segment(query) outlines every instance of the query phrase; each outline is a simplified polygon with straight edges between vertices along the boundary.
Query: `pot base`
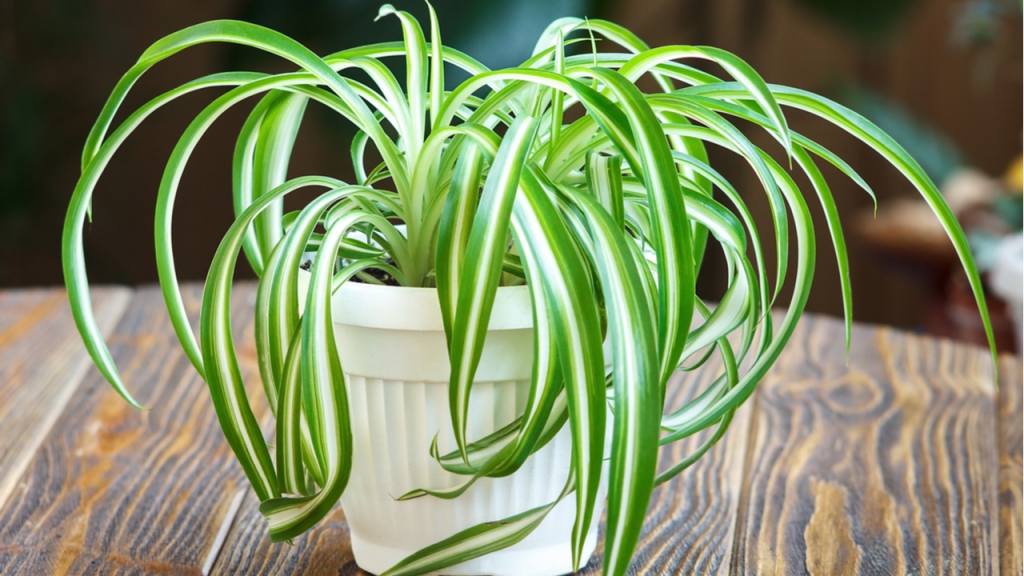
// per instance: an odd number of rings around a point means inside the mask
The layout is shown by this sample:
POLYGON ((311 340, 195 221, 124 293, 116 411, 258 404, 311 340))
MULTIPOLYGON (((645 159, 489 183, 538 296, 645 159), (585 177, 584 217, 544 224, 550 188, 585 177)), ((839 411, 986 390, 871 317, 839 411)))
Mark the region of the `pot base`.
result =
MULTIPOLYGON (((531 547, 524 550, 518 545, 483 556, 460 564, 427 574, 433 576, 478 576, 482 575, 497 576, 560 576, 572 573, 570 545, 564 542, 546 547, 531 547)), ((410 554, 409 550, 389 547, 361 539, 355 533, 351 533, 351 542, 357 565, 363 570, 372 574, 381 574, 410 554)), ((596 546, 596 535, 592 532, 585 541, 583 559, 589 559, 596 546)), ((522 543, 529 542, 529 538, 522 543)))

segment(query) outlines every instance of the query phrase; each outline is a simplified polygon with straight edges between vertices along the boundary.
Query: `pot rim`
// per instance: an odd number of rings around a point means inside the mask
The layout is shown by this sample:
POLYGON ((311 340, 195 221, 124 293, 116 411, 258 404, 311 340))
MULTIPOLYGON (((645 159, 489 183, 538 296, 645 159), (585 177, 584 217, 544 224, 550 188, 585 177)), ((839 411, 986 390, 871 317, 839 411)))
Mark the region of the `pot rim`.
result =
MULTIPOLYGON (((392 330, 445 332, 437 288, 386 286, 355 282, 347 282, 334 293, 332 301, 332 314, 334 322, 341 325, 392 330)), ((499 287, 496 293, 488 327, 489 331, 533 329, 532 305, 529 286, 523 285, 499 287)), ((305 294, 309 279, 309 272, 300 269, 299 280, 299 294, 305 294)), ((300 312, 304 305, 304 300, 300 298, 300 312)))

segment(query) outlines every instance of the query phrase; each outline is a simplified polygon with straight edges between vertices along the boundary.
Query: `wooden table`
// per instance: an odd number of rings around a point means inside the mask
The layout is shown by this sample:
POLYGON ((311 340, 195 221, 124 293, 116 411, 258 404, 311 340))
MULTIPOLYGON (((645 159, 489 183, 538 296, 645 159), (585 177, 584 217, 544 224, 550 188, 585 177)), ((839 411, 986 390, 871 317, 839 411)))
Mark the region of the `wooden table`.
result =
MULTIPOLYGON (((849 368, 844 359, 841 323, 809 314, 801 324, 786 353, 739 414, 726 438, 693 468, 655 492, 632 574, 1022 574, 1022 376, 1020 359, 1003 357, 997 393, 987 351, 880 327, 855 325, 849 368)), ((74 329, 62 289, 0 292, 0 574, 357 574, 340 508, 292 546, 270 543, 254 497, 219 430, 207 390, 177 346, 158 289, 101 288, 93 291, 99 319, 130 390, 149 410, 137 411, 118 398, 91 365, 74 329)), ((235 289, 235 325, 244 376, 254 394, 260 388, 252 339, 254 286, 241 284, 235 289)), ((689 374, 672 385, 672 401, 678 404, 707 382, 708 373, 689 374)), ((192 284, 185 290, 188 310, 198 314, 200 287, 192 284)), ((701 441, 696 438, 674 449, 677 457, 701 441)), ((272 421, 266 408, 256 415, 269 431, 272 421)), ((584 574, 601 573, 597 554, 584 574)))

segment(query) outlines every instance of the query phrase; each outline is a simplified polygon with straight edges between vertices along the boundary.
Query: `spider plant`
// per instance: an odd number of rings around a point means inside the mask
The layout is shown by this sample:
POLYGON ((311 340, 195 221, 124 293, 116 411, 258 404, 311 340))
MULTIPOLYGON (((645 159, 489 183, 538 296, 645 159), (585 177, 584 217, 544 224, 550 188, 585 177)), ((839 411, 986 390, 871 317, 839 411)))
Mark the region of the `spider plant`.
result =
MULTIPOLYGON (((896 142, 861 116, 834 102, 806 91, 767 83, 744 61, 718 48, 690 46, 650 48, 631 32, 609 21, 562 18, 543 32, 531 57, 516 68, 491 71, 469 56, 443 45, 432 8, 429 43, 416 19, 385 4, 379 13, 400 19, 404 40, 363 46, 320 57, 288 36, 241 21, 212 21, 171 34, 152 45, 118 83, 88 136, 63 235, 64 272, 76 323, 97 366, 121 396, 138 407, 121 379, 92 314, 81 236, 95 186, 111 158, 137 126, 161 106, 202 88, 226 89, 191 122, 170 156, 159 189, 154 228, 160 284, 180 344, 208 386, 224 433, 257 495, 273 541, 292 539, 316 524, 339 499, 351 474, 352 441, 344 372, 332 331, 331 295, 348 281, 436 287, 451 354, 450 411, 457 451, 432 454, 443 468, 467 478, 458 489, 440 491, 427 486, 402 497, 457 497, 479 477, 510 475, 564 426, 570 427, 573 446, 570 479, 560 498, 575 498, 574 564, 579 566, 584 534, 601 513, 596 497, 605 454, 605 429, 612 428, 604 573, 626 573, 653 489, 685 470, 713 446, 786 345, 807 302, 817 256, 809 202, 791 174, 802 171, 825 218, 839 270, 848 336, 852 312, 847 252, 836 206, 817 162, 832 164, 870 194, 869 185, 839 156, 788 127, 783 107, 814 114, 862 140, 899 170, 931 205, 961 257, 992 341, 980 280, 962 229, 921 167, 896 142), (238 137, 232 166, 235 218, 211 263, 203 294, 198 339, 188 319, 176 275, 170 230, 175 197, 191 153, 208 128, 231 107, 258 96, 238 137), (469 400, 497 287, 525 283, 530 288, 535 326, 534 369, 526 410, 516 421, 484 438, 466 437, 469 400), (152 99, 114 127, 115 114, 135 81, 155 64, 189 47, 206 42, 226 42, 255 47, 290 61, 298 70, 288 73, 226 72, 198 78, 152 99), (259 276, 255 337, 263 389, 277 422, 273 453, 256 420, 240 374, 229 316, 233 272, 240 251, 259 276), (352 183, 323 176, 288 177, 289 157, 307 106, 312 101, 342 116, 358 130, 351 142, 352 183), (776 260, 768 263, 746 197, 708 162, 708 145, 739 155, 756 175, 769 204, 776 260), (721 365, 715 381, 681 408, 665 413, 666 383, 675 371, 721 365), (695 295, 695 284, 709 243, 724 252, 729 286, 716 306, 695 295), (678 462, 658 462, 661 447, 714 427, 702 447, 678 462), (283 213, 283 197, 307 187, 322 191, 298 212, 283 213), (772 154, 751 142, 735 120, 763 129, 777 142, 772 154), (795 276, 793 293, 780 323, 769 312, 788 277, 795 276), (469 78, 449 92, 444 79, 446 66, 464 69, 469 78), (296 277, 312 252, 309 290, 300 294, 296 277), (721 78, 688 65, 695 59, 712 61, 725 73, 721 78), (406 74, 403 86, 384 62, 404 57, 406 74), (658 89, 644 93, 636 83, 647 75, 658 89), (568 56, 565 44, 574 42, 590 49, 568 56), (596 36, 616 49, 598 51, 596 36)), ((414 554, 387 572, 396 575, 432 571, 511 545, 531 533, 558 501, 497 522, 476 526, 414 554)))

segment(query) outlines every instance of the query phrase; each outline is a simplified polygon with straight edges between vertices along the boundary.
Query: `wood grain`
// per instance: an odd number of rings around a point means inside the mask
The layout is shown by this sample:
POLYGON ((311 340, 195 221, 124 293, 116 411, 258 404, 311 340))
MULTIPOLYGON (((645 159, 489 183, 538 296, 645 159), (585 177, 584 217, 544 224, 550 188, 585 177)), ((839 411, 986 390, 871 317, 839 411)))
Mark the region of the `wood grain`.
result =
MULTIPOLYGON (((234 496, 243 488, 242 474, 220 432, 205 384, 193 370, 174 338, 158 288, 138 290, 110 340, 112 352, 131 391, 149 409, 138 411, 119 398, 97 372, 92 368, 47 436, 7 505, 0 512, 0 572, 7 574, 198 574, 212 552, 218 531, 227 520, 234 496)), ((253 286, 245 285, 236 289, 233 326, 240 339, 251 341, 253 286)), ((254 350, 244 345, 240 350, 243 372, 257 388, 254 350)), ((193 313, 199 309, 199 290, 192 286, 186 290, 186 304, 193 313)))
MULTIPOLYGON (((999 394, 992 387, 990 358, 985 351, 878 327, 857 326, 847 369, 840 322, 808 316, 773 371, 736 418, 724 440, 688 471, 655 492, 630 574, 1022 574, 1021 360, 1003 358, 999 394)), ((0 504, 0 574, 316 574, 362 575, 353 559, 343 512, 338 507, 321 524, 289 545, 270 543, 257 502, 220 432, 206 389, 175 341, 159 290, 150 287, 129 298, 124 290, 96 291, 100 321, 110 327, 121 316, 110 338, 112 351, 132 392, 151 409, 137 412, 120 399, 85 360, 75 364, 77 335, 70 328, 62 291, 0 292, 0 486, 10 482, 10 498, 0 504), (8 466, 20 456, 27 464, 13 478, 8 466), (46 382, 46 393, 25 382, 46 382)), ((243 375, 254 398, 261 395, 252 340, 253 285, 236 287, 232 315, 243 375)), ((684 375, 670 385, 669 405, 679 406, 709 383, 710 369, 684 375)), ((663 468, 698 446, 706 434, 664 449, 663 468)), ((199 311, 199 287, 188 286, 185 295, 191 313, 199 311)), ((268 432, 272 427, 268 409, 257 399, 256 414, 268 432)), ((599 574, 601 545, 581 575, 599 574)))
POLYGON ((1024 501, 1022 490, 1024 483, 1024 444, 1022 440, 1022 390, 1024 382, 1020 357, 1004 356, 1000 362, 1000 385, 998 397, 999 437, 999 515, 1000 573, 1004 576, 1020 576, 1024 571, 1024 560, 1022 524, 1024 501))
MULTIPOLYGON (((91 362, 75 327, 66 293, 63 289, 6 290, 0 298, 0 508, 5 504, 35 452, 83 378, 91 362)), ((92 293, 98 325, 104 334, 109 334, 120 317, 131 296, 128 288, 97 288, 92 293)))
POLYGON ((313 529, 292 541, 291 547, 286 543, 271 543, 267 531, 267 523, 258 510, 259 500, 251 493, 247 493, 244 503, 212 568, 211 575, 255 574, 268 575, 295 574, 345 576, 368 575, 358 567, 353 557, 349 538, 349 530, 339 505, 313 529))
MULTIPOLYGON (((655 491, 648 512, 648 519, 629 573, 633 575, 716 574, 722 572, 729 564, 739 500, 751 409, 745 408, 738 412, 729 431, 719 444, 687 471, 655 491)), ((294 542, 294 546, 270 543, 266 535, 266 522, 259 513, 256 499, 249 495, 214 566, 214 574, 365 574, 356 566, 350 547, 343 512, 338 508, 322 524, 294 542)), ((670 386, 669 406, 678 407, 709 385, 715 374, 711 370, 717 367, 709 363, 708 367, 676 379, 670 386)), ((661 464, 664 469, 699 446, 711 432, 706 432, 664 449, 661 464)), ((601 572, 602 540, 589 564, 580 574, 595 575, 601 572)))
MULTIPOLYGON (((629 570, 630 575, 719 574, 725 572, 730 565, 743 480, 743 471, 752 414, 749 402, 738 410, 728 432, 715 447, 688 469, 672 480, 655 489, 647 514, 644 528, 629 570)), ((709 385, 718 372, 719 366, 710 364, 694 373, 679 373, 666 404, 671 410, 680 407, 709 385)), ((713 433, 712 429, 662 449, 659 468, 665 469, 697 449, 713 433)), ((604 549, 601 541, 592 563, 582 573, 595 576, 601 573, 600 555, 604 549)))
POLYGON ((993 574, 997 570, 996 447, 991 358, 986 351, 885 329, 857 325, 847 369, 840 321, 805 318, 780 361, 761 386, 757 402, 747 483, 732 574, 898 574, 993 574))

